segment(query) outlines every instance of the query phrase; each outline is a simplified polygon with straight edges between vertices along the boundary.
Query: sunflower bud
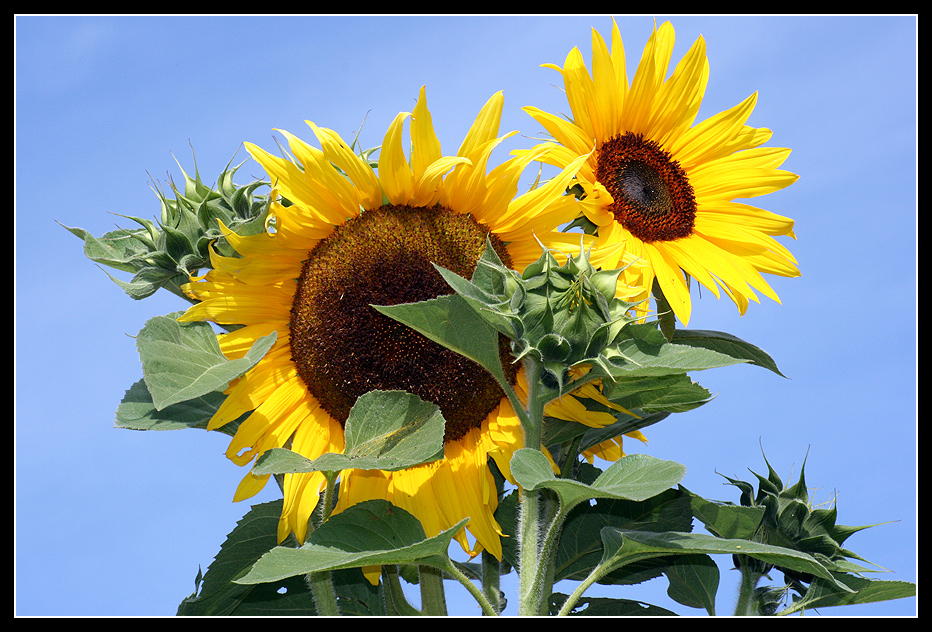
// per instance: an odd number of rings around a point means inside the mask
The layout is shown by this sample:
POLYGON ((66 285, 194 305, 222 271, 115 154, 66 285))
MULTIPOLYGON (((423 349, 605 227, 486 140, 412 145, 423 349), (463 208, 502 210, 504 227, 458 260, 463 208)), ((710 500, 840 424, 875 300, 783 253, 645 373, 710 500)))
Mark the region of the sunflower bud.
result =
POLYGON ((553 252, 545 247, 540 258, 520 274, 504 266, 491 247, 487 247, 471 282, 441 268, 437 268, 453 289, 467 300, 487 322, 512 340, 512 351, 518 360, 531 356, 544 367, 546 382, 557 389, 566 385, 569 369, 582 364, 596 364, 607 368, 608 359, 602 352, 616 342, 625 325, 636 319, 627 313, 634 304, 615 298, 615 288, 620 270, 597 271, 589 262, 589 254, 582 246, 577 256, 567 256, 562 266, 553 252))
POLYGON ((85 254, 95 262, 120 270, 134 273, 133 279, 128 282, 110 277, 134 299, 146 298, 162 287, 187 299, 181 288, 197 270, 211 267, 210 250, 212 241, 220 254, 233 257, 233 251, 221 238, 221 223, 241 235, 253 234, 264 229, 264 217, 268 204, 268 196, 254 196, 255 189, 269 183, 256 181, 244 186, 235 185, 231 179, 238 168, 228 165, 221 173, 215 188, 204 185, 195 169, 194 179, 182 170, 184 177, 183 193, 173 182, 169 182, 174 199, 156 187, 156 193, 161 202, 161 214, 159 223, 125 215, 143 228, 114 230, 98 238, 79 228, 65 228, 85 241, 85 254))
MULTIPOLYGON (((799 480, 794 484, 786 486, 764 457, 768 470, 767 477, 753 472, 758 480, 757 494, 753 495, 753 487, 750 483, 726 477, 730 484, 737 486, 741 491, 741 502, 742 506, 759 507, 765 511, 752 539, 765 543, 799 551, 811 555, 830 570, 842 572, 847 568, 845 558, 863 559, 843 547, 844 542, 851 534, 868 527, 836 525, 836 508, 824 509, 814 508, 810 501, 805 480, 805 461, 800 469, 799 480)), ((801 595, 807 593, 806 585, 814 579, 811 574, 775 565, 775 569, 783 573, 788 585, 801 595)), ((754 572, 767 573, 770 565, 761 568, 761 562, 751 562, 754 572)), ((736 566, 741 567, 741 560, 735 559, 736 566)))
MULTIPOLYGON (((204 184, 195 168, 194 179, 181 169, 184 179, 183 193, 170 179, 169 185, 175 197, 171 199, 160 190, 156 191, 161 203, 160 233, 157 244, 166 246, 176 263, 179 270, 189 274, 201 268, 210 267, 209 254, 210 243, 221 236, 220 222, 241 236, 253 234, 265 226, 262 221, 256 221, 265 211, 268 205, 267 196, 254 196, 255 189, 269 183, 261 181, 255 181, 245 186, 236 186, 231 179, 241 164, 231 168, 229 163, 219 177, 216 187, 212 188, 204 184), (255 224, 251 229, 241 226, 251 221, 255 224)), ((229 256, 233 254, 231 250, 221 253, 229 256)), ((221 250, 225 249, 225 245, 220 243, 221 250)))

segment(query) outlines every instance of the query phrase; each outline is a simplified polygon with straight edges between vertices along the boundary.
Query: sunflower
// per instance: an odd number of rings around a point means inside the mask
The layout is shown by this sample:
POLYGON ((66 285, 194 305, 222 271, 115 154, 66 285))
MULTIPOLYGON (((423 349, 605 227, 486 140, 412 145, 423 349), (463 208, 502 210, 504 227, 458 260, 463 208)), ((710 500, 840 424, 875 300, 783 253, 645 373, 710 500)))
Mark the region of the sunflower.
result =
MULTIPOLYGON (((519 419, 500 387, 484 369, 375 311, 371 306, 407 303, 453 293, 430 263, 437 263, 469 279, 489 239, 504 263, 519 271, 540 256, 540 243, 564 248, 575 240, 553 230, 576 215, 575 200, 563 193, 585 156, 573 161, 549 182, 516 197, 519 178, 526 166, 553 148, 544 146, 486 171, 491 152, 507 136, 497 137, 504 97, 495 93, 481 110, 455 156, 443 156, 422 89, 412 113, 400 113, 388 128, 378 158, 378 174, 333 131, 307 122, 321 146, 320 150, 284 131, 293 159, 279 158, 249 143, 246 148, 267 172, 274 187, 266 232, 245 237, 222 229, 237 258, 211 254, 212 269, 184 287, 197 302, 179 320, 205 320, 243 326, 218 336, 221 348, 229 359, 241 357, 258 338, 277 331, 277 341, 263 359, 229 388, 227 397, 207 427, 214 430, 248 413, 229 445, 227 457, 244 466, 268 449, 285 446, 309 458, 344 450, 344 425, 354 400, 370 390, 406 390, 438 405, 446 420, 443 459, 400 471, 343 471, 335 513, 368 499, 386 499, 417 517, 430 537, 466 518, 475 544, 471 545, 463 529, 455 537, 471 555, 485 549, 501 560, 501 530, 493 516, 498 501, 489 456, 509 479, 512 452, 524 445, 519 419), (410 163, 402 149, 403 125, 410 118, 410 163)), ((284 475, 284 506, 277 533, 280 541, 293 532, 302 543, 325 480, 320 472, 284 475)), ((509 382, 526 402, 526 386, 502 336, 501 354, 509 382)), ((263 488, 269 478, 248 473, 238 487, 234 500, 249 498, 263 488)))
POLYGON ((799 176, 779 169, 791 150, 761 146, 771 138, 771 130, 744 125, 756 104, 756 93, 732 108, 694 125, 709 75, 704 39, 700 36, 666 80, 674 42, 674 29, 668 22, 653 30, 630 86, 627 79, 624 49, 617 24, 613 22, 611 52, 600 34, 593 28, 591 77, 579 50, 574 47, 562 67, 544 63, 562 73, 573 122, 532 107, 524 108, 563 148, 547 153, 547 162, 564 167, 582 155, 590 155, 578 173, 583 214, 598 234, 597 253, 592 260, 607 268, 619 268, 623 255, 641 262, 625 271, 627 284, 642 287, 645 300, 656 282, 682 324, 688 324, 691 308, 688 278, 694 278, 719 297, 719 285, 744 314, 750 299, 759 302, 755 290, 779 302, 779 298, 761 275, 799 276, 795 258, 774 236, 793 236, 793 220, 734 200, 767 194, 790 186, 799 176))

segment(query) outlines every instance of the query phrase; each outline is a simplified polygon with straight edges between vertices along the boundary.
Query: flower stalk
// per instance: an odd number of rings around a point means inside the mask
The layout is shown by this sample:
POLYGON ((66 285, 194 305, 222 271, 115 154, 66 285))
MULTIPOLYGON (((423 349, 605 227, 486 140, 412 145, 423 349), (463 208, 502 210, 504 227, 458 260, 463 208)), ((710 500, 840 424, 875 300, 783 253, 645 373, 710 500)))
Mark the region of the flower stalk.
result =
MULTIPOLYGON (((501 564, 494 556, 485 551, 481 552, 482 578, 482 587, 481 594, 475 597, 482 605, 483 599, 488 605, 488 609, 483 605, 483 612, 487 615, 498 615, 503 611, 504 607, 500 586, 501 564)), ((473 584, 470 582, 466 581, 467 588, 473 584)))
POLYGON ((761 614, 757 597, 757 585, 762 576, 760 573, 756 572, 747 564, 741 565, 741 577, 738 592, 738 597, 734 612, 735 616, 758 616, 761 614))

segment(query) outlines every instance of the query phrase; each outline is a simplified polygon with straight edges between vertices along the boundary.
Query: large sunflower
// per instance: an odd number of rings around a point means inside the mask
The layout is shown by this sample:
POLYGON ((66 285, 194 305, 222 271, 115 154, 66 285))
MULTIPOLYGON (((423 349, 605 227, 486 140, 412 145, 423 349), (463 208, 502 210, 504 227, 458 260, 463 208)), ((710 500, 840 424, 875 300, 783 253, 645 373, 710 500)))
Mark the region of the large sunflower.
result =
MULTIPOLYGON (((268 231, 252 236, 224 235, 240 257, 211 256, 212 269, 186 286, 188 294, 199 301, 179 319, 244 325, 218 339, 228 358, 241 357, 257 339, 275 330, 278 340, 262 360, 234 384, 208 426, 213 430, 248 413, 229 445, 227 457, 243 466, 270 448, 287 446, 309 458, 344 450, 343 425, 356 398, 371 390, 406 390, 438 405, 447 421, 443 459, 397 472, 351 470, 343 472, 336 512, 366 499, 383 498, 415 515, 430 537, 468 517, 473 546, 461 530, 456 539, 471 554, 484 549, 501 558, 500 528, 493 516, 498 501, 488 462, 490 456, 508 477, 511 454, 524 444, 519 420, 497 382, 481 368, 369 307, 425 300, 452 292, 430 264, 436 263, 469 278, 489 238, 503 262, 520 271, 541 255, 537 240, 561 248, 574 240, 552 231, 575 215, 575 200, 562 195, 585 156, 571 162, 560 174, 542 186, 515 197, 523 168, 550 150, 545 146, 486 171, 490 153, 507 136, 497 137, 503 101, 499 92, 484 105, 455 156, 443 156, 422 91, 412 113, 399 113, 387 131, 379 154, 378 174, 333 131, 308 123, 321 146, 319 150, 285 131, 294 160, 277 157, 249 143, 248 151, 266 170, 274 187, 268 231), (410 116, 411 162, 402 151, 403 123, 410 116)), ((303 542, 325 478, 317 472, 284 476, 284 505, 278 531, 280 541, 292 532, 303 542)), ((234 500, 249 498, 265 486, 268 477, 248 473, 238 487, 234 500)), ((527 398, 524 384, 503 337, 500 351, 518 395, 527 398)), ((580 420, 597 426, 611 420, 593 420, 580 410, 580 420)))
POLYGON ((586 196, 580 201, 586 218, 598 228, 598 252, 592 259, 607 268, 619 267, 621 256, 637 258, 642 264, 627 269, 626 283, 642 287, 644 299, 656 280, 679 320, 688 325, 691 307, 687 274, 719 296, 719 285, 744 314, 749 300, 758 300, 755 290, 780 301, 760 273, 799 276, 795 258, 772 236, 793 235, 793 220, 733 200, 771 193, 792 184, 799 176, 777 168, 787 159, 790 149, 761 147, 771 136, 771 130, 744 125, 756 103, 756 93, 734 107, 693 126, 707 83, 709 69, 702 36, 696 41, 667 80, 675 33, 668 22, 653 30, 630 86, 627 79, 624 48, 617 25, 613 22, 611 51, 593 28, 591 77, 578 48, 569 53, 563 67, 544 64, 561 72, 573 122, 532 107, 523 108, 564 147, 548 154, 547 161, 562 167, 584 155, 589 155, 577 178, 586 196))

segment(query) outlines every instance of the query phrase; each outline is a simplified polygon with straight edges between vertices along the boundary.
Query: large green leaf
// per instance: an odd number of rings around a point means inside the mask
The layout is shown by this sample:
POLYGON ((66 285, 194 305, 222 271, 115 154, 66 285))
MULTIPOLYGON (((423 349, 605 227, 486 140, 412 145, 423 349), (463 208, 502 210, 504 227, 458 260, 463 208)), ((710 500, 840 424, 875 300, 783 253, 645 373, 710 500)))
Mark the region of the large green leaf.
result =
POLYGON ((253 469, 255 475, 318 471, 331 472, 352 469, 394 471, 443 458, 444 419, 438 407, 404 391, 373 391, 359 397, 351 410, 345 426, 345 449, 343 454, 327 453, 313 460, 286 449, 275 448, 262 454, 253 469))
POLYGON ((708 402, 712 397, 709 391, 692 380, 684 373, 638 378, 610 380, 602 381, 603 393, 611 402, 629 410, 639 409, 647 413, 665 412, 685 412, 696 408, 708 402))
POLYGON ((142 363, 143 377, 156 409, 161 410, 173 404, 190 400, 224 388, 234 379, 240 376, 257 364, 275 342, 278 335, 274 332, 257 340, 243 358, 228 360, 220 350, 216 335, 210 325, 204 322, 180 323, 176 320, 176 314, 151 318, 137 336, 137 347, 142 363))
POLYGON ((784 615, 807 609, 868 603, 911 597, 917 595, 917 588, 915 584, 903 581, 875 580, 848 574, 835 574, 837 581, 830 581, 818 578, 811 582, 804 596, 779 613, 784 615), (854 593, 839 588, 838 581, 841 582, 854 593))
MULTIPOLYGON (((634 501, 618 499, 600 499, 592 503, 580 503, 571 511, 564 524, 555 562, 555 579, 583 580, 601 562, 603 554, 600 530, 606 527, 643 531, 691 531, 692 521, 688 496, 677 489, 671 488, 658 495, 643 501, 634 501)), ((651 558, 619 568, 602 577, 599 581, 605 584, 629 585, 649 580, 669 570, 672 558, 651 558)))
MULTIPOLYGON (((229 535, 203 577, 198 573, 196 593, 183 600, 178 609, 178 615, 195 616, 299 616, 314 615, 316 611, 311 592, 304 577, 291 577, 267 583, 244 585, 233 581, 245 574, 259 558, 277 545, 277 528, 284 501, 280 499, 254 506, 243 518, 229 535)), ((377 587, 372 586, 357 568, 333 573, 333 581, 341 614, 377 616, 385 614, 377 587)), ((291 546, 298 546, 291 536, 286 542, 291 546)))
POLYGON ((646 500, 677 484, 685 474, 685 467, 676 462, 660 460, 646 455, 635 454, 624 457, 616 461, 589 485, 576 480, 556 477, 546 457, 539 451, 523 447, 515 452, 511 464, 512 473, 517 483, 528 490, 547 488, 555 490, 567 512, 577 504, 593 498, 610 498, 634 500, 646 500))
POLYGON ((312 596, 303 579, 279 582, 262 586, 236 584, 232 580, 246 572, 259 558, 277 544, 277 526, 282 508, 282 499, 254 506, 243 518, 229 535, 199 585, 196 593, 183 600, 178 609, 178 615, 197 616, 214 616, 274 614, 283 615, 312 615, 316 613, 312 596))
POLYGON ((469 519, 464 519, 449 529, 431 538, 426 537, 422 525, 413 515, 380 499, 357 504, 331 517, 311 534, 307 543, 299 548, 276 547, 263 556, 244 577, 236 579, 236 583, 251 584, 279 581, 285 578, 315 572, 375 565, 396 564, 419 564, 444 568, 448 566, 447 550, 454 535, 469 519))
MULTIPOLYGON (((611 377, 623 378, 670 375, 726 366, 747 362, 745 358, 731 356, 711 349, 663 342, 659 344, 652 340, 633 337, 622 340, 604 351, 604 355, 610 360, 607 369, 611 377)), ((662 336, 659 331, 654 330, 658 335, 662 336)), ((628 329, 636 329, 630 325, 628 329)))
POLYGON ((752 507, 715 502, 707 500, 683 488, 684 492, 690 495, 693 514, 702 521, 706 529, 711 533, 721 538, 751 539, 757 530, 765 513, 765 508, 761 506, 752 507))
MULTIPOLYGON (((582 452, 594 446, 617 437, 649 426, 659 422, 669 416, 669 412, 661 412, 648 414, 638 410, 631 410, 636 416, 625 415, 616 412, 618 419, 615 423, 599 428, 588 427, 576 421, 564 420, 548 417, 544 418, 543 445, 549 446, 570 441, 578 437, 582 437, 577 451, 582 452)), ((591 400, 586 400, 588 406, 591 400)))
POLYGON ((691 554, 724 554, 749 556, 767 563, 820 577, 832 583, 843 591, 851 591, 845 585, 838 582, 829 571, 815 558, 799 551, 741 539, 726 539, 699 533, 666 532, 660 533, 623 530, 609 527, 602 530, 603 556, 601 565, 604 571, 652 557, 691 554))
MULTIPOLYGON (((186 428, 195 428, 206 429, 209 421, 227 396, 220 391, 214 391, 195 398, 167 406, 160 410, 155 407, 150 393, 143 380, 139 380, 127 391, 116 412, 115 427, 136 430, 172 430, 186 428)), ((235 430, 236 424, 226 424, 221 430, 229 434, 235 430)))
POLYGON ((672 341, 677 344, 709 349, 736 358, 742 358, 752 364, 768 369, 781 376, 785 377, 779 370, 773 359, 764 351, 758 347, 728 333, 704 330, 677 329, 673 334, 672 341))
POLYGON ((720 578, 720 572, 716 563, 707 555, 683 555, 673 559, 670 565, 663 571, 669 582, 667 593, 672 599, 686 606, 696 608, 704 608, 710 616, 715 616, 715 600, 720 578))
POLYGON ((499 351, 499 333, 473 310, 463 297, 453 294, 415 303, 408 303, 389 306, 372 306, 379 312, 410 327, 429 339, 474 361, 491 373, 503 387, 507 388, 507 381, 502 369, 499 351))
MULTIPOLYGON (((634 600, 599 597, 589 597, 583 596, 578 601, 568 616, 628 617, 637 616, 655 616, 674 617, 676 613, 661 607, 634 600)), ((550 599, 550 612, 555 615, 561 610, 568 596, 562 593, 552 593, 550 599)))

